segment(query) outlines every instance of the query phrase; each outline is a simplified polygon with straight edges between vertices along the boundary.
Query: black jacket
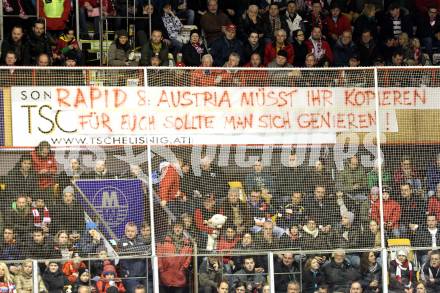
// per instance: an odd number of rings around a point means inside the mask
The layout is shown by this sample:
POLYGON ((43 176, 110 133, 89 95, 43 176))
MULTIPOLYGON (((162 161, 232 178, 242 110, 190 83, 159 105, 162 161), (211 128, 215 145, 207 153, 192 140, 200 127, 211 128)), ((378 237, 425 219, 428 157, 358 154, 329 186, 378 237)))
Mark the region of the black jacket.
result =
POLYGON ((323 272, 325 277, 326 282, 329 286, 330 292, 337 291, 346 292, 344 291, 348 290, 352 282, 360 279, 360 275, 359 271, 354 268, 348 263, 344 261, 343 263, 338 265, 332 260, 328 265, 323 268, 323 272))
POLYGON ((187 42, 189 43, 184 44, 181 51, 182 52, 183 62, 186 66, 193 66, 197 67, 200 66, 202 57, 204 55, 208 52, 206 48, 202 43, 200 52, 197 51, 195 47, 190 43, 192 42, 187 42))
POLYGON ((48 269, 43 273, 42 278, 49 293, 60 293, 64 292, 64 286, 68 284, 69 283, 66 277, 60 270, 54 273, 50 272, 48 269))
POLYGON ((5 39, 2 43, 1 48, 1 64, 5 64, 5 58, 8 51, 12 51, 15 52, 17 60, 15 65, 30 65, 30 63, 29 48, 27 43, 26 40, 22 39, 23 40, 17 43, 14 43, 11 37, 7 38, 9 39, 5 39))
POLYGON ((317 272, 312 272, 311 270, 307 270, 302 273, 302 285, 303 293, 314 293, 319 287, 321 285, 325 283, 325 279, 323 274, 321 270, 315 271, 317 272))
POLYGON ((40 36, 42 37, 37 37, 32 31, 28 36, 27 43, 28 48, 29 46, 29 54, 30 60, 29 64, 36 64, 36 59, 41 53, 45 53, 49 55, 50 56, 52 56, 52 51, 50 46, 49 41, 46 35, 40 36))

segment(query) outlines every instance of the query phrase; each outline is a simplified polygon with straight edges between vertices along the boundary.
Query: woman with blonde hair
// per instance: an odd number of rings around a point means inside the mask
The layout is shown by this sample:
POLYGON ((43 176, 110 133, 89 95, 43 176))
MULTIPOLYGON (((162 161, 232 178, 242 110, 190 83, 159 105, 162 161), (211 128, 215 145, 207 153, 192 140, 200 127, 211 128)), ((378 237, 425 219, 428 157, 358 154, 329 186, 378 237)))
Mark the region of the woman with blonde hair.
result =
POLYGON ((14 293, 16 292, 16 288, 13 277, 10 274, 9 270, 7 266, 4 262, 0 262, 0 292, 14 293))
MULTIPOLYGON (((25 259, 22 265, 22 269, 19 274, 15 277, 15 281, 17 292, 18 293, 32 293, 33 286, 33 282, 32 277, 33 273, 32 260, 28 259, 25 259)), ((38 275, 39 285, 39 292, 43 292, 47 291, 43 281, 42 280, 40 276, 41 275, 38 275)))

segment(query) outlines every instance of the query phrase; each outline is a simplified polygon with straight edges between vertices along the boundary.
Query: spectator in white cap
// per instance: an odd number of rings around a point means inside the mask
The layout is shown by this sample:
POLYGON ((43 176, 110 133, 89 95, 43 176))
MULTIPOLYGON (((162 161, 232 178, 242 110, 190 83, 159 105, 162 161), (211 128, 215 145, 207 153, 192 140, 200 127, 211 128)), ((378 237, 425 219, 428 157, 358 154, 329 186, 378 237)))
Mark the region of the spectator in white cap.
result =
POLYGON ((414 270, 414 266, 412 262, 408 260, 408 252, 402 249, 397 251, 396 258, 390 262, 389 273, 390 271, 389 286, 389 292, 394 293, 401 292, 410 293, 414 287, 416 279, 416 273, 414 270))

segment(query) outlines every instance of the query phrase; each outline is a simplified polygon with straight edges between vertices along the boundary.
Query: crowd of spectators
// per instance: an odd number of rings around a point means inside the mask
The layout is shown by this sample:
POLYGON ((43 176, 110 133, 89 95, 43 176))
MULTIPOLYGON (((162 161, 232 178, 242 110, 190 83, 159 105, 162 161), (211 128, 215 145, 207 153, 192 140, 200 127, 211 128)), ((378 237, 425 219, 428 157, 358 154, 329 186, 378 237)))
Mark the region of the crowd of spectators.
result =
MULTIPOLYGON (((363 167, 356 156, 349 158, 343 170, 337 171, 326 161, 319 159, 310 168, 299 163, 295 154, 291 154, 286 163, 275 170, 257 159, 249 172, 241 176, 227 175, 207 156, 200 161, 200 174, 196 175, 191 165, 183 160, 174 163, 165 161, 159 164, 159 181, 154 184, 155 196, 154 211, 156 250, 161 289, 165 292, 187 292, 192 281, 191 273, 198 273, 199 292, 215 292, 223 279, 231 292, 241 292, 242 286, 246 292, 264 292, 268 284, 269 262, 266 251, 274 250, 275 292, 353 292, 358 287, 365 292, 379 292, 382 285, 380 213, 378 166, 368 169, 363 167), (207 249, 208 238, 216 234, 213 255, 194 260, 192 256, 197 248, 198 253, 213 253, 207 249), (221 227, 209 225, 209 219, 220 214, 228 217, 221 227)), ((132 166, 123 172, 108 167, 105 161, 97 160, 93 170, 87 170, 78 159, 72 159, 68 167, 61 171, 48 142, 41 142, 32 152, 23 155, 5 180, 1 204, 1 227, 0 259, 9 263, 0 267, 0 287, 29 291, 32 262, 24 259, 52 260, 39 262, 38 270, 41 274, 40 288, 49 292, 61 292, 68 289, 78 292, 141 292, 152 289, 152 264, 147 257, 151 250, 151 230, 148 222, 139 227, 133 222, 126 223, 124 236, 120 239, 108 239, 92 220, 85 220, 83 207, 72 183, 79 179, 145 178, 140 166, 132 166), (114 250, 121 256, 130 255, 134 257, 116 262, 107 255, 114 250), (83 261, 82 257, 96 257, 91 261, 83 261)), ((440 154, 423 173, 415 168, 411 159, 403 157, 399 167, 391 172, 385 167, 382 171, 385 246, 388 239, 408 238, 413 247, 423 248, 415 253, 408 247, 395 250, 389 265, 389 287, 392 292, 414 292, 419 286, 425 288, 423 292, 438 292, 440 281, 440 254, 436 249, 440 244, 440 235, 437 227, 440 214, 440 154)), ((144 186, 145 197, 148 198, 148 187, 144 186)), ((144 213, 149 211, 147 199, 144 213)))
MULTIPOLYGON (((80 39, 99 39, 101 20, 108 19, 110 28, 116 32, 115 40, 108 50, 107 64, 115 66, 166 66, 170 65, 185 66, 200 66, 204 55, 211 54, 213 61, 211 65, 220 67, 228 65, 229 58, 234 52, 237 59, 235 66, 254 67, 321 67, 389 65, 397 66, 410 65, 428 65, 436 62, 440 37, 440 21, 437 1, 384 1, 370 0, 360 1, 315 0, 245 1, 191 0, 157 1, 93 0, 80 0, 78 4, 80 39), (184 25, 193 26, 188 41, 183 36, 184 25), (137 49, 140 53, 140 58, 133 52, 137 49)), ((85 54, 81 50, 74 30, 76 18, 74 14, 76 1, 37 1, 39 16, 37 20, 29 16, 36 14, 36 9, 25 0, 14 1, 6 0, 3 6, 9 21, 5 27, 7 37, 3 41, 1 52, 1 63, 7 65, 64 65, 68 59, 71 65, 85 63, 85 54), (41 62, 42 57, 49 62, 41 62)))

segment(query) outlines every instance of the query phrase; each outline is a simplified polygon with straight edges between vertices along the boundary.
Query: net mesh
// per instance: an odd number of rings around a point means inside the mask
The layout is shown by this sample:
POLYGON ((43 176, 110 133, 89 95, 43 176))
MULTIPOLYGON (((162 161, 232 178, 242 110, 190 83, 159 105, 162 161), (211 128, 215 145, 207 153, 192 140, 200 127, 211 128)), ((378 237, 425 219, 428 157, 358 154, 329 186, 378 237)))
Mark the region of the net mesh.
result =
MULTIPOLYGON (((143 283, 152 291, 152 256, 158 256, 160 285, 171 285, 170 272, 185 274, 182 285, 194 290, 214 287, 213 283, 225 277, 231 289, 245 286, 249 291, 261 289, 274 277, 276 292, 284 292, 297 281, 304 293, 327 284, 332 291, 348 289, 353 281, 371 277, 369 287, 382 286, 380 271, 372 271, 371 252, 386 259, 386 269, 390 274, 390 290, 409 284, 405 278, 396 277, 399 257, 406 254, 415 273, 411 285, 415 285, 418 278, 430 278, 425 271, 433 254, 427 252, 437 247, 438 182, 437 85, 438 68, 378 68, 376 84, 374 69, 302 69, 162 68, 132 69, 94 68, 9 69, 1 68, 3 141, 1 177, 2 209, 5 246, 1 259, 59 259, 60 267, 76 257, 93 259, 84 262, 90 269, 96 261, 98 268, 91 277, 103 276, 105 264, 113 264, 124 285, 143 283), (313 283, 308 276, 317 265, 327 281, 313 283), (14 232, 16 252, 12 254, 6 232, 14 232), (342 273, 332 266, 342 259, 349 268, 342 273), (129 273, 137 264, 143 273, 129 273), (173 272, 176 262, 183 269, 173 272), (381 237, 381 215, 385 228, 381 237), (388 249, 389 256, 385 256, 382 244, 388 249), (274 251, 273 263, 267 254, 274 251)), ((48 264, 40 262, 42 273, 48 264)))

